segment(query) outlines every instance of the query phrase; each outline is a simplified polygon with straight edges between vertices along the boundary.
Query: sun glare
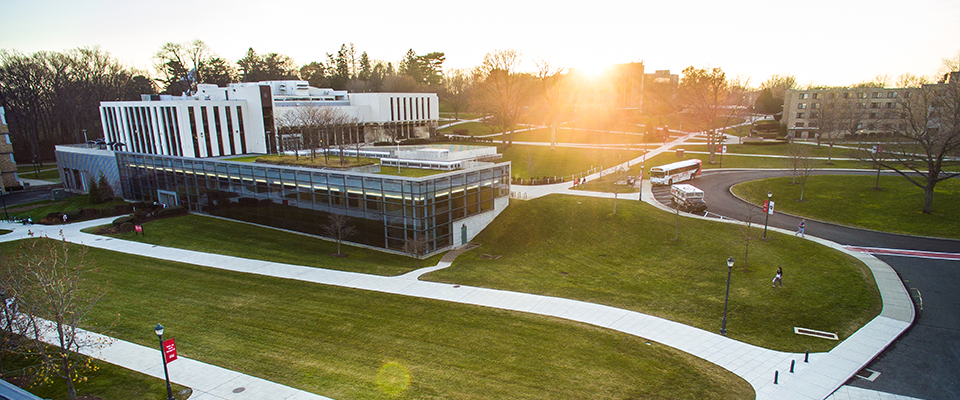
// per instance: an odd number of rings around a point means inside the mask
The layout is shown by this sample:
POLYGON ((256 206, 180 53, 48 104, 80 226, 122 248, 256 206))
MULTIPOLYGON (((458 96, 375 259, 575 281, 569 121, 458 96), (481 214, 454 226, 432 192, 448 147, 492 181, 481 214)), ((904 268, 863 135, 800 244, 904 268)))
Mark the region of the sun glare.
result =
POLYGON ((576 71, 590 78, 597 78, 602 76, 606 74, 610 69, 611 65, 607 64, 583 64, 578 66, 571 68, 571 70, 576 71))

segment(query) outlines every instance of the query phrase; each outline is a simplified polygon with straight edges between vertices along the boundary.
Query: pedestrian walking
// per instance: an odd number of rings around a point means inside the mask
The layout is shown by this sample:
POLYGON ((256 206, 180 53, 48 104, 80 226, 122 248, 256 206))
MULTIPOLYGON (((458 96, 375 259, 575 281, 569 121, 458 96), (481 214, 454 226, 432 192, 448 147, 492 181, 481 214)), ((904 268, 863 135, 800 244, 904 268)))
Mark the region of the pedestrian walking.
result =
POLYGON ((63 214, 62 219, 64 224, 66 224, 68 219, 68 216, 65 214, 63 214))
POLYGON ((775 278, 773 279, 773 283, 772 287, 777 287, 777 283, 781 288, 782 286, 782 268, 778 267, 775 278))
POLYGON ((795 234, 796 237, 798 235, 805 238, 805 219, 801 219, 801 220, 798 226, 798 230, 795 234))

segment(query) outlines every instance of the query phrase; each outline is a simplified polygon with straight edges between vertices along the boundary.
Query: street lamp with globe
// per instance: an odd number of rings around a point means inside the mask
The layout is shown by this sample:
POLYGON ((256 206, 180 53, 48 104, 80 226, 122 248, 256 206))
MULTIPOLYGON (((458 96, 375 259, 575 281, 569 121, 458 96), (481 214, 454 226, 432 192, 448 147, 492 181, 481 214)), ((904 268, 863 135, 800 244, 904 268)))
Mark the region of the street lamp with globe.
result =
POLYGON ((166 386, 168 396, 168 400, 174 400, 172 393, 167 366, 166 356, 164 352, 162 334, 163 336, 164 328, 162 325, 158 324, 154 329, 155 332, 158 337, 160 343, 161 351, 161 355, 163 359, 164 373, 165 374, 166 386))
POLYGON ((734 259, 730 256, 727 261, 728 271, 725 302, 724 305, 724 312, 722 322, 722 326, 720 332, 721 335, 726 335, 727 331, 726 329, 727 315, 728 304, 729 296, 730 282, 732 267, 734 264, 734 259))

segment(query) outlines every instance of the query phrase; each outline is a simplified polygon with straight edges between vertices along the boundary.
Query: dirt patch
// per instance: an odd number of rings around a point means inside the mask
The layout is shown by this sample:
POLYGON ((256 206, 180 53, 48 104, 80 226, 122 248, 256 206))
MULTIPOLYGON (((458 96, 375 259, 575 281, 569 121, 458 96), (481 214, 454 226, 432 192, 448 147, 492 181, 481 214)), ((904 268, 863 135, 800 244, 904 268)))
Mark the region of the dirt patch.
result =
POLYGON ((482 254, 480 257, 480 259, 487 260, 494 260, 498 259, 502 257, 502 255, 496 255, 486 254, 482 254))

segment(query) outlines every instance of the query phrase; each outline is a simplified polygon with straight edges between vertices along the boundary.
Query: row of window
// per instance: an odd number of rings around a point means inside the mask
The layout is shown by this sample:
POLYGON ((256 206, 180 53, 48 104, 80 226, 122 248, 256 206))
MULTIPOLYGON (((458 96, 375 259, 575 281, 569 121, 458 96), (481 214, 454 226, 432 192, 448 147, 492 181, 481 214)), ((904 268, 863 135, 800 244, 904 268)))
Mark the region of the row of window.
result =
MULTIPOLYGON (((864 124, 862 123, 857 125, 857 130, 861 130, 874 131, 879 127, 882 131, 891 131, 895 128, 902 131, 903 124, 897 124, 885 123, 881 124, 871 123, 864 124)), ((803 127, 816 128, 820 125, 816 122, 811 122, 807 123, 803 122, 796 122, 794 125, 795 128, 805 128, 803 127)))
MULTIPOLYGON (((882 113, 876 112, 865 113, 855 116, 850 116, 846 118, 851 119, 855 117, 859 118, 860 117, 867 119, 894 119, 899 117, 897 113, 892 111, 887 111, 882 113)), ((809 119, 819 119, 820 115, 818 111, 814 111, 809 113, 809 119)), ((807 118, 808 113, 802 112, 798 112, 796 115, 796 119, 803 119, 807 118)))
MULTIPOLYGON (((870 102, 869 108, 875 109, 882 108, 892 109, 897 107, 896 103, 892 102, 881 103, 877 102, 870 102)), ((809 103, 810 108, 815 109, 821 108, 821 103, 809 103)), ((797 109, 807 109, 808 103, 798 103, 797 109)), ((858 108, 867 108, 867 103, 859 102, 861 103, 856 103, 858 108)), ((829 103, 825 106, 828 108, 835 108, 836 104, 829 103)))
POLYGON ((431 104, 431 98, 427 97, 398 97, 400 98, 390 97, 390 103, 391 121, 426 120, 432 119, 431 104))
POLYGON ((243 121, 243 110, 241 106, 186 106, 190 129, 190 137, 184 135, 180 129, 180 116, 176 107, 170 106, 130 106, 108 107, 104 106, 101 113, 105 128, 105 133, 109 141, 125 143, 128 151, 143 153, 179 156, 187 156, 183 140, 192 140, 192 157, 202 157, 241 154, 247 154, 246 134, 243 121), (200 117, 200 125, 196 119, 198 112, 200 117), (212 125, 210 114, 208 110, 212 111, 212 125))
MULTIPOLYGON (((869 97, 875 99, 884 98, 893 99, 898 96, 898 92, 892 91, 887 91, 885 96, 883 92, 875 91, 871 93, 869 97)), ((864 92, 842 92, 842 98, 847 99, 855 98, 864 99, 868 97, 868 93, 864 92)), ((822 98, 824 93, 812 92, 814 93, 799 93, 798 95, 799 99, 809 99, 807 98, 817 99, 822 98)), ((830 99, 835 99, 841 96, 838 92, 832 92, 828 93, 825 93, 830 99)), ((909 93, 907 93, 907 97, 909 97, 909 93)))

